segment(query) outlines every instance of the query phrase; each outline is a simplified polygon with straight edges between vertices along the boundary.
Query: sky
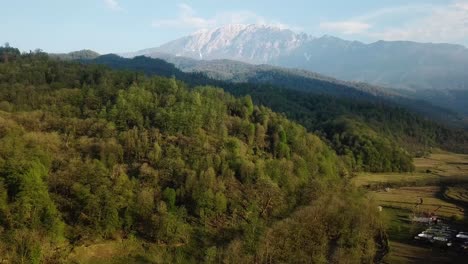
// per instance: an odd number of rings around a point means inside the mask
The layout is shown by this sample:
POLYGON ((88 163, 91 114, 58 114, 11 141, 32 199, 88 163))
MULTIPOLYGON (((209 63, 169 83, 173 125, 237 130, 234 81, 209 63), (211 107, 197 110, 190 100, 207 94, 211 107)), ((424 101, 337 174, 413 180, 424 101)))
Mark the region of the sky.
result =
POLYGON ((271 24, 319 37, 323 35, 331 35, 350 40, 357 40, 367 43, 379 40, 408 40, 421 42, 454 43, 468 46, 468 0, 361 0, 357 1, 319 0, 230 0, 168 1, 152 0, 0 0, 0 46, 7 42, 23 51, 34 50, 38 48, 48 52, 66 52, 84 49, 92 49, 102 54, 134 51, 146 48, 155 47, 198 30, 218 27, 227 24, 271 24))

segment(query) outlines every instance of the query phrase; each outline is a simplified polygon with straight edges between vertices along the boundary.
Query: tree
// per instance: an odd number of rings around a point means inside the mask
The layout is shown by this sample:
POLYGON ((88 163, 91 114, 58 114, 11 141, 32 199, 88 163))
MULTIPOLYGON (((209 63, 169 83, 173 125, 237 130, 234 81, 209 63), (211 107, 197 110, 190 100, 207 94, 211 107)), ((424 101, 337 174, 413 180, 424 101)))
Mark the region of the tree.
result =
POLYGON ((225 213, 225 212, 227 208, 227 200, 223 193, 219 192, 217 192, 215 196, 215 202, 214 200, 215 205, 215 209, 218 214, 220 214, 225 213))
POLYGON ((163 195, 163 197, 165 201, 168 205, 171 210, 175 209, 176 195, 176 191, 173 189, 168 187, 164 190, 163 195))

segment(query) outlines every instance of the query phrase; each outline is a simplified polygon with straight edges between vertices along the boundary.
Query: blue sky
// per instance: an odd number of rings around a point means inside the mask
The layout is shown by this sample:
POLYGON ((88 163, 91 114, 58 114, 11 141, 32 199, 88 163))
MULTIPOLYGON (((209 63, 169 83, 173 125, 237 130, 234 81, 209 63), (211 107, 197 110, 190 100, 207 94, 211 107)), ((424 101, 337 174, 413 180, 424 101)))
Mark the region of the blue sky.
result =
POLYGON ((206 0, 194 1, 120 0, 0 0, 0 43, 8 42, 23 51, 33 50, 39 48, 49 52, 65 52, 87 48, 103 53, 132 51, 156 46, 203 28, 212 28, 231 23, 249 23, 274 24, 317 36, 328 34, 346 39, 370 42, 381 39, 390 40, 409 40, 425 42, 437 42, 456 43, 468 46, 468 0, 378 0, 342 1, 332 0, 286 0, 279 1, 269 0, 243 1, 239 0, 225 1, 206 0))

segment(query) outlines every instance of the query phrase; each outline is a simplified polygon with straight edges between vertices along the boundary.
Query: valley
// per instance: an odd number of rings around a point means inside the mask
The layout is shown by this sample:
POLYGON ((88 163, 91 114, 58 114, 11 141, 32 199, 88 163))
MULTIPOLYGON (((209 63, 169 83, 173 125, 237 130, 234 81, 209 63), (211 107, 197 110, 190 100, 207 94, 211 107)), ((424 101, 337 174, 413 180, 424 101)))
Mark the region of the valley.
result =
POLYGON ((390 243, 390 251, 383 263, 464 263, 466 255, 452 250, 444 250, 415 241, 413 237, 423 230, 425 225, 410 221, 413 215, 419 215, 423 213, 434 214, 461 231, 468 230, 468 202, 467 197, 468 171, 468 155, 464 155, 435 150, 433 154, 427 157, 415 159, 415 173, 401 173, 377 174, 361 173, 351 180, 354 184, 371 190, 370 195, 383 208, 383 212, 388 222, 388 232, 390 243))

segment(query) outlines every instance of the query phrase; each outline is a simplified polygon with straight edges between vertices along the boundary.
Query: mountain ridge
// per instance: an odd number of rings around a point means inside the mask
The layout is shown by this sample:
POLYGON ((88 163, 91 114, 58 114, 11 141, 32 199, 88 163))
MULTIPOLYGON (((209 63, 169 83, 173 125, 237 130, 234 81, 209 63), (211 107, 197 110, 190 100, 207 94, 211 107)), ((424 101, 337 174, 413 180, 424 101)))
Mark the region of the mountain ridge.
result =
POLYGON ((288 29, 254 25, 247 25, 236 27, 229 25, 224 27, 203 31, 171 41, 158 47, 121 55, 131 57, 142 55, 153 57, 157 54, 163 53, 200 60, 229 59, 255 64, 268 64, 282 67, 303 69, 340 79, 350 81, 365 82, 386 87, 411 90, 442 90, 457 89, 464 90, 468 89, 468 77, 465 73, 468 68, 468 49, 462 45, 443 43, 421 43, 410 41, 387 41, 381 40, 367 44, 362 42, 345 40, 332 36, 313 37, 304 33, 297 33, 288 29))
POLYGON ((179 56, 202 59, 214 59, 220 56, 227 56, 226 58, 248 62, 262 62, 266 63, 275 57, 279 56, 282 50, 291 50, 310 37, 304 33, 298 34, 288 29, 273 26, 252 24, 248 25, 238 24, 233 24, 218 28, 198 31, 188 36, 171 41, 156 48, 151 48, 139 51, 132 55, 144 55, 150 53, 161 51, 179 56), (222 49, 227 45, 232 46, 227 50, 222 49), (261 38, 257 39, 255 38, 261 34, 261 38), (249 45, 244 45, 248 42, 253 43, 249 45), (273 42, 268 40, 273 38, 273 42), (263 50, 263 52, 258 51, 263 50))

